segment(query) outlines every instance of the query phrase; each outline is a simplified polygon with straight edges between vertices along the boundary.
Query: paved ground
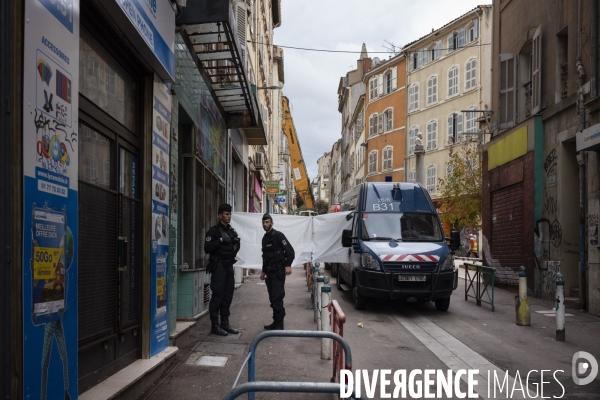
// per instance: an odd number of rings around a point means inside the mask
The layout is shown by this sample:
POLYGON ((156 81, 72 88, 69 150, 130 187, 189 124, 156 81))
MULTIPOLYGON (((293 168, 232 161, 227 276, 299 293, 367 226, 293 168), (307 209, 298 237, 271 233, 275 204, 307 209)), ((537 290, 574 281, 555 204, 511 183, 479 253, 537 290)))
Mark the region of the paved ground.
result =
MULTIPOLYGON (((350 293, 338 291, 332 278, 332 295, 341 305, 347 316, 345 335, 352 348, 354 369, 365 369, 371 372, 375 369, 439 369, 444 370, 478 368, 482 374, 478 392, 481 398, 488 398, 487 383, 487 371, 510 374, 509 385, 520 385, 513 379, 521 377, 525 387, 527 374, 533 370, 551 370, 544 378, 544 397, 561 396, 563 390, 551 375, 555 370, 564 370, 556 375, 565 391, 564 399, 587 399, 600 398, 600 375, 591 385, 576 387, 571 377, 571 363, 574 352, 584 350, 600 360, 600 319, 576 310, 568 310, 573 316, 566 319, 567 342, 555 342, 555 319, 534 311, 550 311, 554 304, 532 298, 532 327, 520 327, 515 324, 514 295, 512 290, 496 289, 496 311, 492 312, 488 306, 477 307, 473 301, 464 301, 464 281, 460 280, 458 290, 454 292, 449 312, 437 312, 433 304, 413 304, 370 301, 366 311, 354 310, 350 293)), ((231 321, 243 330, 240 339, 220 338, 209 335, 208 316, 201 319, 187 342, 182 345, 173 366, 141 397, 156 399, 169 397, 209 399, 221 399, 231 386, 253 338, 262 331, 262 325, 271 321, 265 285, 255 275, 246 279, 244 285, 235 293, 231 321), (229 357, 224 367, 209 367, 190 365, 201 356, 211 354, 229 357)), ((321 361, 319 340, 270 339, 259 346, 257 361, 257 380, 328 381, 331 375, 331 361, 321 361)), ((296 269, 286 285, 286 329, 314 329, 313 315, 302 269, 296 269)), ((257 394, 256 399, 320 398, 331 399, 330 395, 257 394)), ((529 381, 530 396, 534 395, 540 380, 540 372, 532 372, 529 381)), ((523 398, 521 391, 514 391, 514 398, 523 398)), ((507 398, 504 394, 497 393, 496 398, 507 398)), ((374 398, 380 398, 379 387, 374 398)))

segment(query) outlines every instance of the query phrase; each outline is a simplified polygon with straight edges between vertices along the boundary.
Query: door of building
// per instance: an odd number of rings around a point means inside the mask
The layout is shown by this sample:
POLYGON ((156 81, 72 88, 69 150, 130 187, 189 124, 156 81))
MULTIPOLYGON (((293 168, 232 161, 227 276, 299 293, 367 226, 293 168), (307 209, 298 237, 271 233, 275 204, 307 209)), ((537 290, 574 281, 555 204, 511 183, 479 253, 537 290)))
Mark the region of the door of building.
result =
POLYGON ((141 206, 139 184, 139 150, 119 134, 80 111, 79 136, 79 158, 79 311, 79 387, 81 392, 139 358, 140 337, 142 241, 141 206))

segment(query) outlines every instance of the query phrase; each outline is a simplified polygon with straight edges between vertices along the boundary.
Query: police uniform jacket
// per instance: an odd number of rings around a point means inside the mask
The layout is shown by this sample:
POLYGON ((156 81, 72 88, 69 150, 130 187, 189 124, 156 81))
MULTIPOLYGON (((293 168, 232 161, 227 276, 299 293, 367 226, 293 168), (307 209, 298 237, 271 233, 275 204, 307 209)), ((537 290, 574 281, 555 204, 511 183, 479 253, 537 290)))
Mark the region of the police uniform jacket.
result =
POLYGON ((266 273, 270 270, 284 268, 291 265, 295 257, 295 253, 293 248, 283 233, 274 229, 272 229, 264 235, 262 241, 263 266, 262 271, 266 273))
POLYGON ((207 232, 204 247, 205 252, 211 255, 210 256, 211 260, 226 260, 234 263, 236 262, 235 258, 240 248, 240 240, 237 233, 234 228, 229 225, 226 227, 219 223, 212 227, 207 232), (220 240, 222 237, 223 241, 220 240))

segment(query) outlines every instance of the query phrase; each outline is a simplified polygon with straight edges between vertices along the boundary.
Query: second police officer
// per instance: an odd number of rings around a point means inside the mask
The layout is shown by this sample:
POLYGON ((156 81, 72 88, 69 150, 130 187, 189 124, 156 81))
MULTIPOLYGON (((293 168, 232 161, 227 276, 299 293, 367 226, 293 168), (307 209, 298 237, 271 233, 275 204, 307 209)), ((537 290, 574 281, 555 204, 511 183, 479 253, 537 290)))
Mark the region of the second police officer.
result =
POLYGON ((228 204, 221 204, 218 209, 219 223, 207 230, 204 251, 210 255, 207 271, 211 273, 211 286, 212 296, 209 305, 209 311, 211 323, 211 333, 221 336, 226 336, 230 333, 235 334, 240 332, 236 329, 232 328, 229 323, 230 307, 233 297, 235 284, 233 266, 236 261, 236 256, 240 248, 240 240, 237 233, 230 224, 232 207, 228 204), (219 325, 219 314, 221 318, 219 325))
POLYGON ((274 229, 272 217, 268 213, 263 215, 262 222, 263 228, 266 232, 262 240, 263 267, 260 277, 261 281, 266 279, 266 285, 268 290, 270 305, 273 310, 273 322, 269 325, 263 327, 268 330, 284 330, 284 324, 285 310, 283 301, 285 294, 284 288, 286 276, 292 274, 291 265, 295 257, 295 253, 293 248, 283 233, 274 229))

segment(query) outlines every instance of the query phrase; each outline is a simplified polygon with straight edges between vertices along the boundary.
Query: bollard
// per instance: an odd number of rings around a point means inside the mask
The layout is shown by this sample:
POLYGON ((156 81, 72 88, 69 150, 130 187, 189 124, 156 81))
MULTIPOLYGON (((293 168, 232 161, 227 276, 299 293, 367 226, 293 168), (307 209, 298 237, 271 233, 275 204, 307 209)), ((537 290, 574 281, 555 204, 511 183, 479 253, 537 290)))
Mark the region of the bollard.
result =
POLYGON ((321 292, 323 285, 324 279, 323 274, 323 270, 319 268, 318 272, 316 292, 316 310, 317 310, 316 314, 317 330, 320 331, 322 330, 321 309, 321 292))
POLYGON ((563 276, 560 272, 557 274, 556 289, 556 341, 565 341, 565 307, 564 284, 563 276))
MULTIPOLYGON (((332 332, 331 309, 331 287, 329 286, 329 282, 330 278, 326 276, 324 279, 324 284, 321 290, 321 325, 323 331, 332 332)), ((321 359, 326 360, 330 360, 332 356, 332 339, 322 338, 321 341, 321 359)))
POLYGON ((516 324, 520 326, 531 326, 531 304, 527 297, 527 277, 524 266, 521 266, 521 271, 519 274, 519 295, 515 296, 516 314, 516 324))

